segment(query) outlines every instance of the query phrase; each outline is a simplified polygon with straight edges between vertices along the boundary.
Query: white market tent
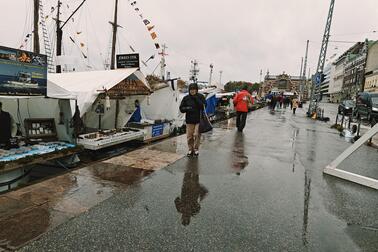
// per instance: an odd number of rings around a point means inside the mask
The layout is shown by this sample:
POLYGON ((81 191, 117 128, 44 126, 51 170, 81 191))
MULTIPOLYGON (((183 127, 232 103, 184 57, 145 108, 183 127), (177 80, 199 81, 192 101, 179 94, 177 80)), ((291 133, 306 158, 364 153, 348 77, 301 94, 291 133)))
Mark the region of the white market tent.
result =
POLYGON ((142 81, 144 85, 150 89, 150 88, 143 74, 136 68, 132 68, 128 69, 108 70, 97 71, 75 72, 56 74, 48 74, 47 91, 47 96, 51 98, 62 99, 77 100, 77 104, 82 116, 91 107, 101 92, 100 90, 108 90, 120 83, 122 81, 130 77, 142 81))

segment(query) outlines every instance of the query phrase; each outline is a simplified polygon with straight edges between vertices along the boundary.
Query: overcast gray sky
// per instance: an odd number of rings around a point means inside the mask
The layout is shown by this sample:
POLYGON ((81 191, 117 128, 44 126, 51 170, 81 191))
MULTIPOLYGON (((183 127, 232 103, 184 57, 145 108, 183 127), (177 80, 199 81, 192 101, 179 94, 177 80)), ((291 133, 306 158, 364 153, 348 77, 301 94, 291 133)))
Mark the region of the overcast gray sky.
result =
MULTIPOLYGON (((219 81, 219 71, 223 70, 223 82, 231 80, 259 81, 260 68, 264 73, 269 69, 271 74, 278 74, 284 71, 292 75, 299 75, 301 58, 305 52, 306 39, 310 39, 309 66, 313 71, 316 66, 330 1, 326 0, 172 0, 136 0, 140 12, 154 24, 159 43, 167 43, 168 49, 167 65, 173 76, 179 76, 188 79, 191 59, 197 59, 200 63, 200 80, 209 80, 209 64, 213 63, 215 67, 215 79, 219 81)), ((78 45, 81 41, 86 45, 82 48, 89 56, 89 63, 95 70, 103 67, 103 60, 107 55, 111 33, 111 27, 107 22, 113 18, 114 0, 87 0, 84 6, 65 28, 64 50, 66 54, 79 55, 79 50, 67 37, 72 36, 78 45), (79 36, 76 32, 82 32, 79 36)), ((377 0, 336 0, 331 40, 344 41, 362 41, 366 38, 378 40, 378 33, 372 33, 378 29, 378 7, 377 0)), ((31 32, 32 11, 32 0, 22 0, 12 1, 0 0, 0 7, 2 13, 0 23, 0 46, 19 47, 26 34, 31 32)), ((157 53, 152 40, 142 21, 127 0, 119 0, 119 23, 123 27, 120 31, 118 53, 129 53, 131 44, 141 55, 142 60, 157 53)), ((82 0, 63 0, 63 17, 67 17, 82 0)), ((345 51, 352 43, 330 43, 328 56, 345 51)), ((44 0, 46 14, 57 4, 57 0, 44 0)), ((149 67, 141 69, 147 74, 151 73, 158 63, 157 59, 149 62, 149 67)), ((52 19, 49 15, 47 22, 50 35, 53 35, 52 19)))

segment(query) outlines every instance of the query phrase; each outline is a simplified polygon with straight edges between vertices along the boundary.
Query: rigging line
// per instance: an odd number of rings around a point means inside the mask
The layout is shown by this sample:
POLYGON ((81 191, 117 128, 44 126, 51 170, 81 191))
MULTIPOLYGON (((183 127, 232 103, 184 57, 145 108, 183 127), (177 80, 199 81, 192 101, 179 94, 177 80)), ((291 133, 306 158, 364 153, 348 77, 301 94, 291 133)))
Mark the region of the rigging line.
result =
POLYGON ((26 4, 25 2, 26 7, 25 12, 24 26, 23 31, 21 35, 21 41, 20 45, 24 43, 23 42, 25 37, 25 33, 28 17, 28 13, 30 12, 28 12, 30 8, 28 6, 28 2, 30 1, 26 0, 25 0, 26 4))
POLYGON ((359 35, 368 34, 377 33, 377 30, 373 30, 369 31, 360 33, 354 33, 338 34, 331 34, 331 38, 333 36, 340 36, 338 37, 344 36, 355 35, 359 35))
POLYGON ((91 26, 94 32, 93 31, 95 38, 95 43, 97 44, 97 48, 99 52, 99 54, 101 58, 101 59, 103 63, 105 59, 102 53, 100 44, 99 39, 98 35, 97 37, 97 33, 96 29, 93 29, 95 27, 94 25, 92 16, 90 11, 86 11, 88 12, 88 15, 87 15, 89 19, 91 26))

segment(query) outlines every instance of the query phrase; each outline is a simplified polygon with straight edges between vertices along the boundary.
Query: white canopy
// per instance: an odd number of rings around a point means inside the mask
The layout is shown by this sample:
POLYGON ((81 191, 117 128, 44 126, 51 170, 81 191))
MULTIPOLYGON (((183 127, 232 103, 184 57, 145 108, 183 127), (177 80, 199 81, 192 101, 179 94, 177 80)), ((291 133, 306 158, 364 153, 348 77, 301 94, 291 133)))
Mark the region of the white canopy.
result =
POLYGON ((128 69, 109 70, 97 71, 75 72, 56 74, 48 74, 47 91, 47 96, 52 98, 77 100, 77 101, 82 116, 95 101, 100 91, 106 89, 108 90, 115 86, 132 75, 141 81, 150 89, 144 76, 137 68, 132 68, 128 69))

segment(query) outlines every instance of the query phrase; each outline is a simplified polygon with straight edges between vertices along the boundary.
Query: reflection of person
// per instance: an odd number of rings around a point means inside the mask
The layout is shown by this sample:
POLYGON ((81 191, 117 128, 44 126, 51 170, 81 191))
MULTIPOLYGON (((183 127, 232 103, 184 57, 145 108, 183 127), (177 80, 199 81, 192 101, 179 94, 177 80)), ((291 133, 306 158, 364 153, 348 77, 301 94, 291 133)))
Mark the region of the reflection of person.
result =
POLYGON ((249 103, 253 104, 254 103, 253 98, 249 92, 247 90, 248 86, 244 84, 242 91, 235 95, 233 102, 235 106, 237 114, 236 124, 239 132, 242 132, 246 124, 247 115, 249 110, 249 103))
POLYGON ((246 157, 245 155, 244 144, 244 135, 239 133, 235 135, 234 144, 232 154, 232 169, 237 173, 235 174, 240 175, 241 171, 249 164, 247 155, 246 157))
POLYGON ((180 105, 180 111, 186 114, 186 127, 188 147, 189 149, 187 156, 191 156, 193 155, 198 156, 199 154, 200 138, 199 126, 201 114, 204 109, 206 105, 206 101, 203 95, 198 93, 198 88, 197 84, 189 84, 189 94, 184 97, 180 105))
POLYGON ((15 129, 17 129, 14 121, 12 117, 9 113, 2 110, 2 104, 0 101, 0 126, 1 124, 0 131, 0 146, 2 146, 8 148, 9 148, 10 144, 10 140, 12 137, 12 135, 15 135, 15 129))
POLYGON ((200 203, 206 196, 208 194, 208 190, 204 186, 199 183, 198 164, 196 160, 189 160, 187 164, 187 169, 185 173, 181 193, 181 197, 178 197, 174 200, 177 211, 182 214, 182 223, 185 227, 190 224, 190 219, 199 213, 201 208, 200 203))

